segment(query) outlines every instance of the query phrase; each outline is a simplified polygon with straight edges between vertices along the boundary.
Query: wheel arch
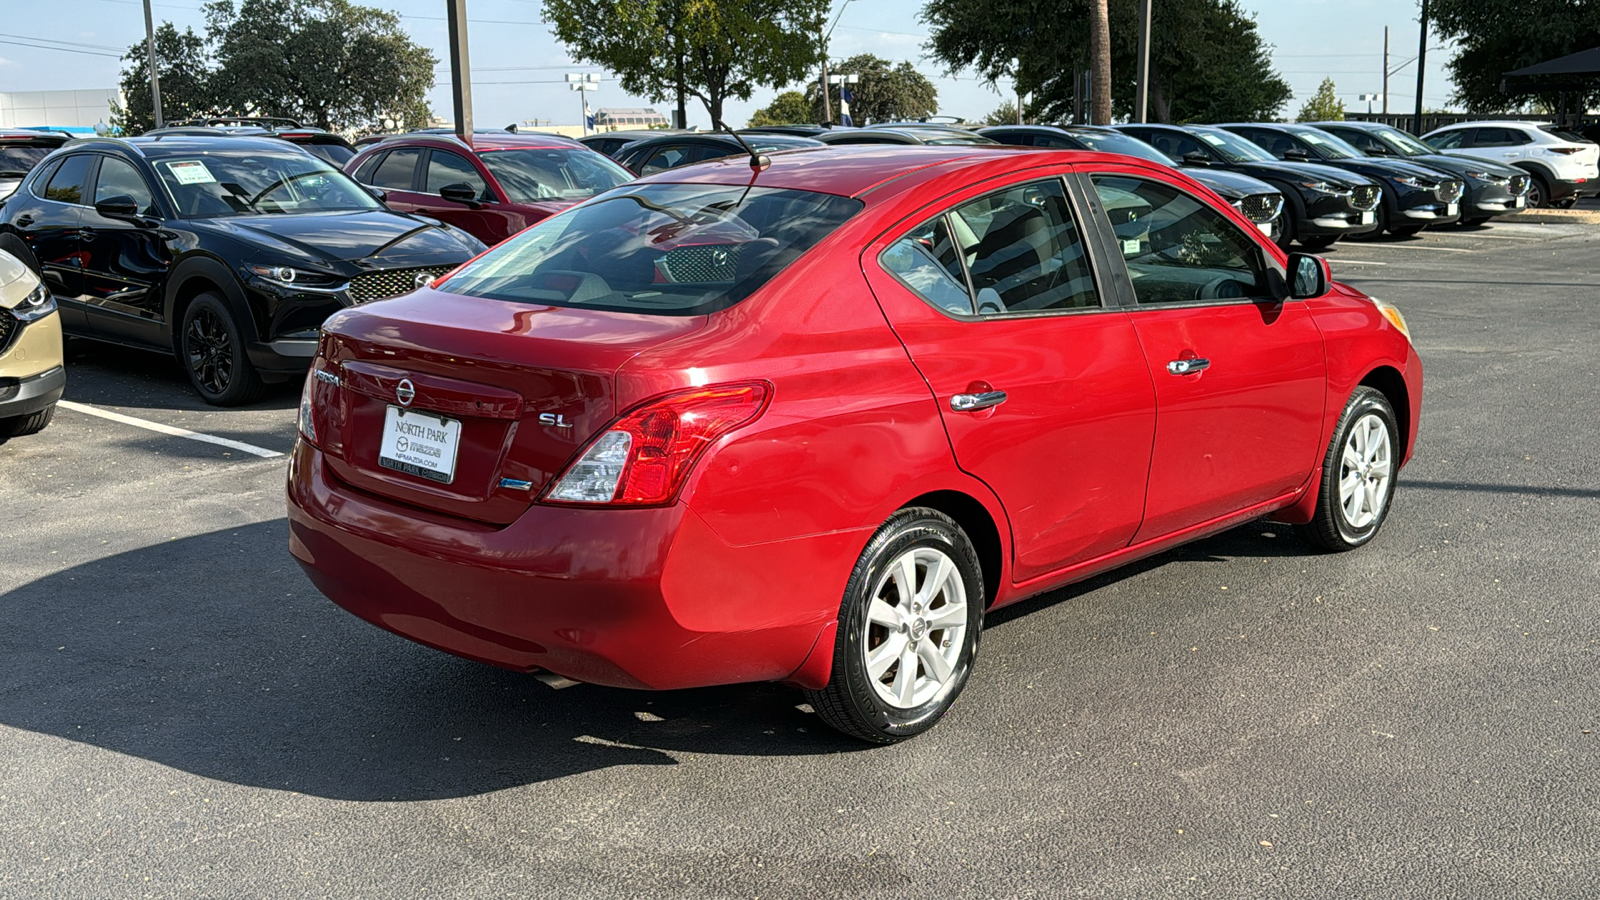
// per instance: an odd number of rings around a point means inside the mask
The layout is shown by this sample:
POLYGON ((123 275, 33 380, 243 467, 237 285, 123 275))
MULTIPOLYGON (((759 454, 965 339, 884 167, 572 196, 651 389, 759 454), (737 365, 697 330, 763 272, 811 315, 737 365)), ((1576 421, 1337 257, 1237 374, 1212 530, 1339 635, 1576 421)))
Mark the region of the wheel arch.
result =
POLYGON ((1388 365, 1382 365, 1367 373, 1357 385, 1374 388, 1383 394, 1394 412, 1403 445, 1402 459, 1409 456, 1413 438, 1409 392, 1403 376, 1398 370, 1388 365))
POLYGON ((180 263, 168 280, 165 292, 164 315, 167 342, 175 355, 181 355, 179 342, 183 314, 191 302, 202 293, 213 292, 220 293, 230 308, 247 344, 259 340, 259 329, 242 290, 232 272, 219 260, 209 257, 195 257, 180 263))
POLYGON ((1004 571, 1005 549, 997 523, 987 507, 978 499, 962 491, 945 489, 924 493, 903 504, 900 508, 923 507, 934 509, 950 517, 964 530, 977 552, 985 584, 986 608, 993 606, 1003 580, 1004 571))

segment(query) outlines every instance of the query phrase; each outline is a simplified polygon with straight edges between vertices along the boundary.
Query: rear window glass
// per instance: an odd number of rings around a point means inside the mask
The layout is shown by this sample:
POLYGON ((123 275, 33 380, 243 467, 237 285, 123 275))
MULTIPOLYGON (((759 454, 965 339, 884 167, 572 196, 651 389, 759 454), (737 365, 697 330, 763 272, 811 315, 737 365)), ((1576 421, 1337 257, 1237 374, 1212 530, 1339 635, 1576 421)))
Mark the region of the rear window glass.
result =
POLYGON ((1553 136, 1566 141, 1576 143, 1589 143, 1588 139, 1577 133, 1561 126, 1547 124, 1539 126, 1541 130, 1553 136))
POLYGON ((725 309, 746 298, 864 207, 859 200, 805 191, 716 185, 656 184, 625 188, 540 223, 505 242, 452 275, 439 289, 453 293, 525 303, 666 315, 703 315, 725 309))
POLYGON ((42 146, 14 145, 0 145, 0 176, 18 176, 26 174, 57 147, 56 145, 42 146))

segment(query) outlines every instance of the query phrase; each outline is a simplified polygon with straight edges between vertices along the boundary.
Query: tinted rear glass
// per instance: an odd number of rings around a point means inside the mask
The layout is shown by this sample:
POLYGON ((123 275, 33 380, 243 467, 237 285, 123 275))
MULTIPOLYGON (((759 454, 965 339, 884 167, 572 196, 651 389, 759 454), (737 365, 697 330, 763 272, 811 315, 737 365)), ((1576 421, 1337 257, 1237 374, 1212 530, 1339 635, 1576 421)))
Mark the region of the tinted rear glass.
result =
POLYGON ((14 145, 0 145, 0 175, 22 175, 28 172, 57 147, 57 145, 41 146, 14 145))
POLYGON ((624 189, 543 222, 506 241, 453 275, 439 289, 453 293, 525 303, 665 315, 702 315, 725 309, 749 296, 862 208, 860 200, 804 191, 715 185, 653 184, 624 189))
POLYGON ((1570 142, 1577 143, 1589 143, 1588 139, 1577 133, 1561 126, 1545 124, 1539 126, 1540 130, 1560 139, 1570 142))

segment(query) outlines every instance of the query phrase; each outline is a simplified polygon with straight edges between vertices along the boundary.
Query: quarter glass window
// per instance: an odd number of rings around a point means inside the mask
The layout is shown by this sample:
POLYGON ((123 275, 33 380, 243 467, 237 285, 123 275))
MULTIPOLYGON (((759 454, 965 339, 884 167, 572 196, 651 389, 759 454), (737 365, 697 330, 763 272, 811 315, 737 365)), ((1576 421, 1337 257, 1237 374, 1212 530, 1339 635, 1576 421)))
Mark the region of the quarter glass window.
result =
POLYGON ((1269 297, 1260 249, 1256 242, 1209 205, 1166 184, 1140 178, 1098 174, 1092 179, 1120 246, 1138 302, 1144 304, 1261 298, 1269 297))

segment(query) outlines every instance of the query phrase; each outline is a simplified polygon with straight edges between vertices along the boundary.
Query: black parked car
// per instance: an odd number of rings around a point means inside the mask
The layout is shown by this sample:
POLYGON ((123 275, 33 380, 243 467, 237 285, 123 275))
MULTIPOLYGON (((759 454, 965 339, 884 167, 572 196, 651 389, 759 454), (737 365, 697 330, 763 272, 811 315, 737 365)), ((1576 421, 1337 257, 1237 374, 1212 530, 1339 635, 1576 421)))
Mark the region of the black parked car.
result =
POLYGON ((969 130, 928 125, 909 124, 893 126, 874 126, 856 129, 838 129, 819 134, 816 138, 829 145, 869 144, 933 145, 938 146, 963 145, 995 145, 998 141, 969 130))
POLYGON ((72 139, 66 134, 58 132, 43 132, 25 129, 0 129, 0 204, 13 193, 26 175, 49 154, 72 139))
POLYGON ((1461 223, 1470 226, 1481 225, 1496 216, 1518 212, 1527 206, 1527 196, 1532 183, 1530 174, 1520 169, 1486 160, 1443 154, 1409 134, 1392 126, 1375 122, 1338 121, 1313 123, 1315 127, 1334 135, 1368 156, 1394 158, 1423 164, 1450 174, 1462 180, 1465 185, 1465 193, 1461 201, 1461 223))
MULTIPOLYGON (((738 140, 725 132, 668 134, 631 143, 622 148, 614 158, 636 174, 644 176, 697 163, 746 153, 738 140)), ((741 136, 758 154, 823 146, 819 141, 785 135, 741 132, 741 136)))
POLYGON ((979 129, 980 134, 1007 145, 1117 153, 1145 159, 1165 165, 1184 169, 1184 174, 1203 184, 1228 201, 1274 241, 1281 236, 1281 214, 1284 202, 1282 193, 1262 180, 1238 173, 1184 164, 1167 156, 1143 141, 1110 129, 1096 126, 1002 125, 979 129))
POLYGON ((687 132, 658 130, 637 129, 602 132, 578 138, 578 142, 593 150, 615 159, 620 151, 629 144, 642 140, 660 137, 672 134, 682 134, 687 132))
POLYGON ((38 271, 60 304, 63 325, 68 334, 176 354, 203 398, 218 405, 244 404, 258 395, 264 383, 301 377, 316 351, 320 325, 328 315, 347 306, 410 292, 424 279, 444 274, 485 248, 460 229, 389 211, 370 193, 321 160, 270 138, 174 136, 78 141, 39 165, 0 212, 0 246, 38 271))
POLYGON ((1228 131, 1212 126, 1176 126, 1145 123, 1113 126, 1119 132, 1133 136, 1188 166, 1203 166, 1246 174, 1274 186, 1286 199, 1282 230, 1277 243, 1286 250, 1294 240, 1313 251, 1327 248, 1343 236, 1370 233, 1378 228, 1376 208, 1382 200, 1382 188, 1374 179, 1332 167, 1312 163, 1279 161, 1256 145, 1228 131))
POLYGON ((1366 156, 1337 137, 1308 125, 1235 123, 1218 126, 1257 144, 1278 159, 1300 162, 1314 162, 1361 174, 1374 179, 1383 186, 1383 200, 1378 209, 1380 230, 1397 236, 1412 236, 1429 225, 1451 224, 1461 219, 1460 201, 1464 191, 1464 181, 1441 170, 1417 163, 1366 156))
MULTIPOLYGON (((179 125, 145 132, 145 136, 185 135, 190 136, 232 136, 277 138, 296 145, 338 168, 342 168, 357 152, 356 146, 338 134, 319 129, 296 126, 273 129, 258 125, 203 124, 199 125, 179 125)), ((229 120, 217 120, 225 123, 229 120)))

